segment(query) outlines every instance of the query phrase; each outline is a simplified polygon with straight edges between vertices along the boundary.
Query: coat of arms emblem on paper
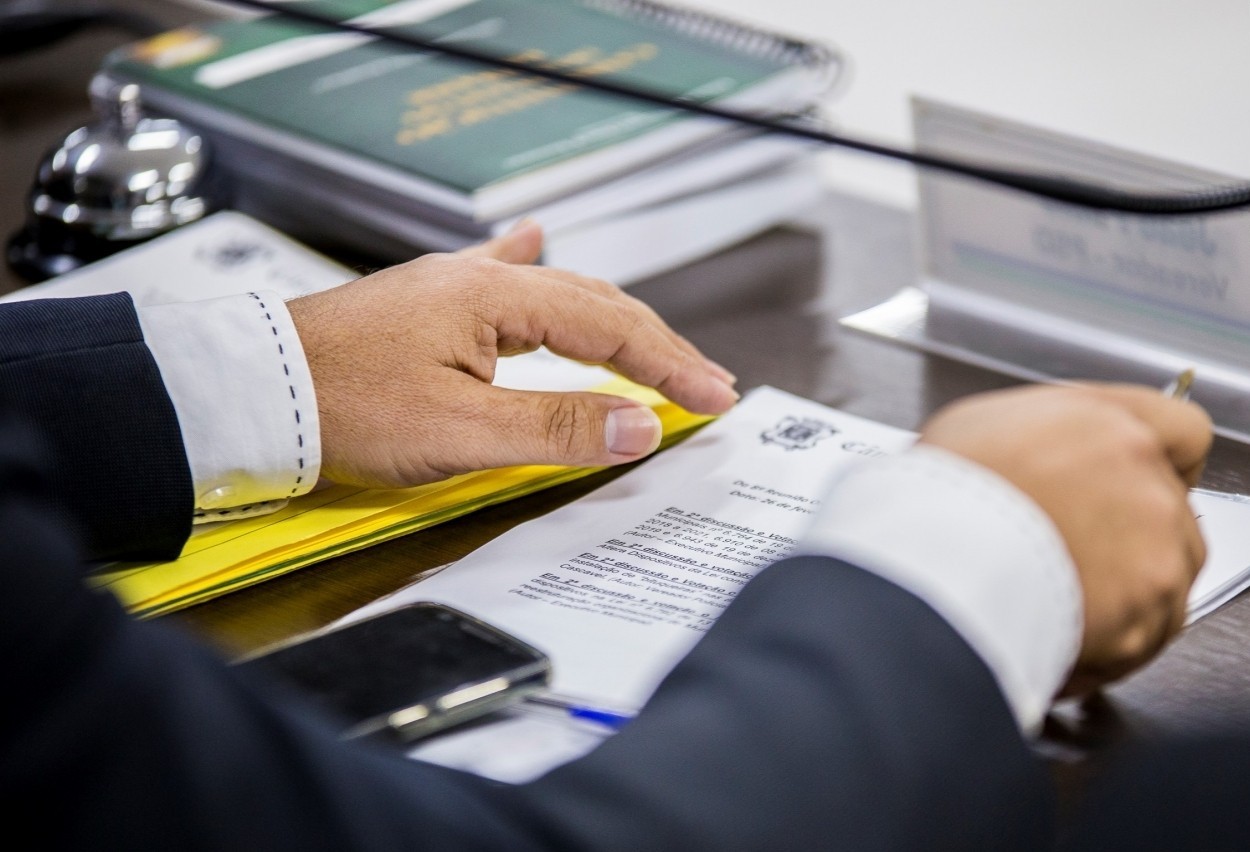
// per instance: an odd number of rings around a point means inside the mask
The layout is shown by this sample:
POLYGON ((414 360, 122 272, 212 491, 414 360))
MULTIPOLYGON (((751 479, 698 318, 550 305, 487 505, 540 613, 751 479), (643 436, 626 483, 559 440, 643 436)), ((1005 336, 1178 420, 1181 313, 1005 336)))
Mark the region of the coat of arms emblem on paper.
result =
POLYGON ((788 450, 811 449, 820 441, 833 435, 840 431, 835 427, 818 419, 786 416, 774 427, 761 433, 761 440, 765 443, 777 444, 788 450))
POLYGON ((197 256, 212 266, 220 270, 237 268, 256 260, 268 258, 272 252, 262 244, 244 239, 232 239, 218 244, 201 247, 197 252, 197 256))

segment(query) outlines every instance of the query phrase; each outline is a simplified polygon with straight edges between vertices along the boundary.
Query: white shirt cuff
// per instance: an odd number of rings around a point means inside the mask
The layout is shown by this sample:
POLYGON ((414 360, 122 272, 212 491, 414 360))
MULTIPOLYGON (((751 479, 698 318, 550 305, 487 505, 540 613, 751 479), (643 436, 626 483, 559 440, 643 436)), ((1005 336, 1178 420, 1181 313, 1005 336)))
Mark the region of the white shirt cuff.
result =
POLYGON ((312 381, 297 331, 279 295, 262 291, 196 302, 139 307, 137 311, 145 340, 156 361, 180 422, 195 491, 197 522, 245 517, 279 508, 288 498, 308 492, 317 482, 320 464, 319 422, 312 381))
POLYGON ((1018 489, 993 472, 959 456, 919 443, 900 455, 874 459, 848 469, 833 484, 798 552, 836 556, 884 577, 921 598, 953 626, 989 666, 1023 731, 1034 736, 1077 658, 1083 630, 1082 598, 1076 571, 1062 538, 1047 515, 1018 489))

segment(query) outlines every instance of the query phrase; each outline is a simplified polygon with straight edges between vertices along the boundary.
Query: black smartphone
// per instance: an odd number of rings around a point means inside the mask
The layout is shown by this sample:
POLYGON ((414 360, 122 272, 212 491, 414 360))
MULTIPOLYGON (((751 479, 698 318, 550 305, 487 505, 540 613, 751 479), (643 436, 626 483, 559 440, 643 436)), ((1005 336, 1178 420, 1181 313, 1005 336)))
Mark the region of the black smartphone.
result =
POLYGON ((551 663, 544 653, 513 636, 474 617, 441 604, 415 603, 329 630, 291 640, 238 659, 236 665, 253 669, 305 694, 342 722, 342 735, 348 739, 368 737, 407 743, 484 715, 549 686, 551 663))

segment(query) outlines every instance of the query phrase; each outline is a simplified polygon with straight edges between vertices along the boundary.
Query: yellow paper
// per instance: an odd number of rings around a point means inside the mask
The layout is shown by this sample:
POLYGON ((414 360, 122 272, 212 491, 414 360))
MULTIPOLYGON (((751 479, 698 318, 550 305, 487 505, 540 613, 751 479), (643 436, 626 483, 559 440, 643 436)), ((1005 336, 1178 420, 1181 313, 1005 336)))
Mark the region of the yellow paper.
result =
MULTIPOLYGON (((601 469, 552 466, 516 466, 463 475, 442 482, 405 489, 375 490, 337 485, 318 490, 291 501, 286 507, 272 514, 198 528, 176 561, 113 564, 93 575, 93 581, 113 592, 131 612, 144 617, 167 613, 318 562, 459 517, 474 510, 579 478, 601 469)), ((665 443, 673 442, 712 418, 687 412, 652 390, 620 378, 594 390, 642 401, 653 408, 663 423, 665 443)))

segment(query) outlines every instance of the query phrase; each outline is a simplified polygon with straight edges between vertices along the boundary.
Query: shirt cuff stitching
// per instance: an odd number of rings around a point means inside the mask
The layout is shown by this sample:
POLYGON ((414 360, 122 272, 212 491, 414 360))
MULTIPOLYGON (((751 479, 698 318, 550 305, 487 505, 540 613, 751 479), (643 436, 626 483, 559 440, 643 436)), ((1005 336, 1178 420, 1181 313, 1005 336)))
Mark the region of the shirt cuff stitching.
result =
MULTIPOLYGON (((303 418, 300 411, 298 394, 293 383, 288 382, 288 390, 293 403, 294 420, 296 424, 297 466, 298 471, 289 495, 296 495, 299 491, 304 479, 305 460, 304 451, 305 442, 302 427, 303 418)), ((287 359, 286 350, 277 326, 262 297, 253 292, 248 294, 256 303, 270 325, 284 374, 289 380, 291 372, 287 359)))

